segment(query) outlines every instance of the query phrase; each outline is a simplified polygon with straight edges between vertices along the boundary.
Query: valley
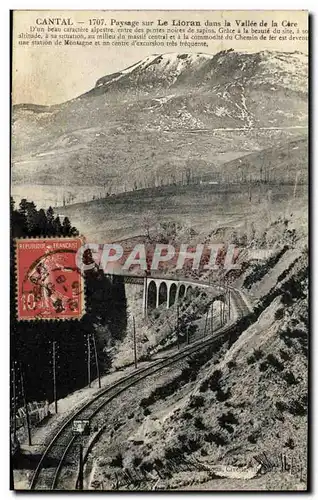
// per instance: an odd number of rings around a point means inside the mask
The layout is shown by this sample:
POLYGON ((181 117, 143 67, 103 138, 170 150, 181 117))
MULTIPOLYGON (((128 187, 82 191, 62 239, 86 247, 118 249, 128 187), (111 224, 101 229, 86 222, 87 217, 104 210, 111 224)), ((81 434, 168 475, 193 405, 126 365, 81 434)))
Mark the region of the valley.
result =
MULTIPOLYGON (((78 355, 71 346, 63 359, 65 373, 72 373, 72 362, 82 373, 70 379, 69 386, 59 380, 61 415, 54 415, 51 390, 43 383, 41 394, 49 393, 51 414, 47 421, 31 430, 36 439, 45 440, 45 448, 28 446, 24 428, 20 428, 21 453, 16 462, 15 478, 23 489, 151 490, 232 489, 305 490, 307 478, 308 317, 308 58, 304 53, 278 51, 238 52, 231 49, 212 54, 167 53, 150 55, 115 73, 101 75, 93 88, 69 101, 50 106, 19 104, 13 107, 12 142, 12 193, 16 206, 15 219, 24 216, 27 229, 32 232, 32 206, 19 200, 34 201, 38 209, 45 208, 43 228, 50 224, 57 232, 63 220, 90 243, 120 243, 126 251, 139 243, 173 245, 234 245, 243 251, 239 271, 230 274, 221 268, 202 272, 187 266, 184 275, 165 267, 163 276, 172 280, 168 284, 146 272, 135 280, 97 272, 94 267, 87 276, 87 313, 72 332, 78 355), (83 438, 85 465, 78 483, 78 436, 73 437, 71 424, 75 413, 91 421, 90 437, 83 438)), ((68 326, 63 322, 53 330, 62 352, 68 326)))

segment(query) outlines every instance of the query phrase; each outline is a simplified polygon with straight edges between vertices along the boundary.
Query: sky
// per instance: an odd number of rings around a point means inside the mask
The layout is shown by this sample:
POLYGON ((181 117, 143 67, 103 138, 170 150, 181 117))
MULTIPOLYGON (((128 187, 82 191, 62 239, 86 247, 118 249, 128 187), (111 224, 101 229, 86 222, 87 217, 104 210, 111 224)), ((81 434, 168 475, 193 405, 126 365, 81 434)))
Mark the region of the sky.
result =
POLYGON ((30 33, 30 27, 41 26, 36 24, 36 19, 53 18, 71 18, 73 25, 89 27, 89 19, 104 18, 104 27, 110 26, 110 19, 118 21, 138 20, 139 22, 153 20, 156 27, 159 19, 163 22, 167 20, 170 26, 172 19, 191 20, 200 20, 203 27, 206 20, 211 22, 228 20, 234 25, 236 20, 266 22, 270 23, 274 19, 280 27, 283 21, 297 22, 300 30, 307 28, 307 11, 139 11, 30 11, 15 11, 13 30, 13 103, 31 103, 47 105, 60 103, 73 98, 91 89, 100 77, 121 70, 153 53, 160 53, 176 51, 185 52, 204 52, 213 54, 221 50, 231 48, 250 51, 271 50, 308 52, 307 41, 281 41, 277 40, 237 41, 230 40, 210 41, 207 48, 198 47, 183 49, 172 49, 168 47, 110 47, 46 46, 24 46, 19 44, 21 33, 30 33))

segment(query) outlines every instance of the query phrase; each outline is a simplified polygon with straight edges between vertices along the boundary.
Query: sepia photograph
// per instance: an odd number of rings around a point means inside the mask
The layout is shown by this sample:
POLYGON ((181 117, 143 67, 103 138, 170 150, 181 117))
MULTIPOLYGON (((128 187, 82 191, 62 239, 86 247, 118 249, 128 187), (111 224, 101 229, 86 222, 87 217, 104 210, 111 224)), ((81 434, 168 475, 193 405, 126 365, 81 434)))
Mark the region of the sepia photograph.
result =
POLYGON ((10 268, 10 489, 18 491, 192 492, 305 491, 309 490, 308 389, 309 284, 308 199, 309 195, 308 138, 308 10, 204 10, 162 11, 16 10, 11 13, 12 46, 10 268))

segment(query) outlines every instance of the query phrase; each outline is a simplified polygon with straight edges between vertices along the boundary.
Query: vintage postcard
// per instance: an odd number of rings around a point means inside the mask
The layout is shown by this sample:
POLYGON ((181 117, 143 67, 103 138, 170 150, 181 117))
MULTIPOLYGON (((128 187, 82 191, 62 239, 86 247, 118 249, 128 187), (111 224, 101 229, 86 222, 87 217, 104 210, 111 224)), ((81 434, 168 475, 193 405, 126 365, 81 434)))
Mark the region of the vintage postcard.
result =
POLYGON ((296 491, 309 489, 308 436, 308 11, 133 11, 75 11, 17 10, 12 13, 11 312, 11 395, 10 400, 11 490, 120 491, 296 491))

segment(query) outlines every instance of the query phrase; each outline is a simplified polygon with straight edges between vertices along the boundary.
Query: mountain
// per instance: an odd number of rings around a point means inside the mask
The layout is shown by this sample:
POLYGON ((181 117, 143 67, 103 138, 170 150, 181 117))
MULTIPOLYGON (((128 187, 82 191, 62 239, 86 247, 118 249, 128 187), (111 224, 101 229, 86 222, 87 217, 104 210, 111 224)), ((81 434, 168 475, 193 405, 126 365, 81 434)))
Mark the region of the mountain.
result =
POLYGON ((214 55, 202 54, 173 53, 150 56, 117 73, 101 77, 93 88, 83 95, 62 104, 47 107, 26 104, 13 106, 13 163, 12 176, 13 184, 43 184, 64 186, 74 190, 76 186, 102 186, 104 191, 115 193, 138 187, 150 187, 180 180, 190 168, 196 175, 207 174, 229 161, 274 146, 283 147, 289 140, 307 133, 307 56, 298 52, 291 53, 273 52, 246 53, 227 50, 214 55))
POLYGON ((277 91, 279 87, 301 92, 306 92, 306 71, 307 57, 301 53, 271 53, 266 51, 252 54, 236 52, 230 49, 213 55, 200 53, 192 54, 170 53, 150 56, 120 72, 100 78, 96 83, 95 89, 90 90, 89 95, 113 90, 122 91, 126 90, 140 92, 159 92, 163 89, 184 87, 208 89, 220 90, 216 87, 236 83, 247 84, 251 87, 267 86, 274 86, 277 91))

